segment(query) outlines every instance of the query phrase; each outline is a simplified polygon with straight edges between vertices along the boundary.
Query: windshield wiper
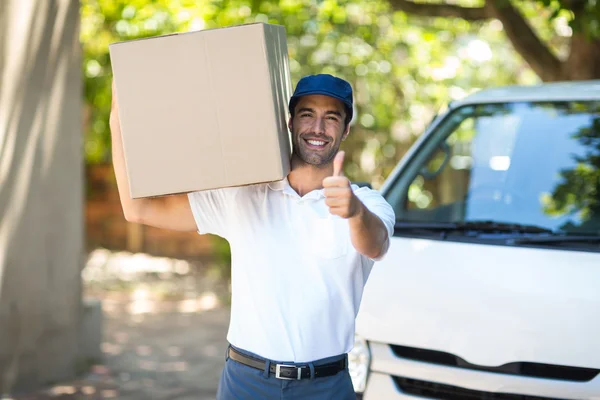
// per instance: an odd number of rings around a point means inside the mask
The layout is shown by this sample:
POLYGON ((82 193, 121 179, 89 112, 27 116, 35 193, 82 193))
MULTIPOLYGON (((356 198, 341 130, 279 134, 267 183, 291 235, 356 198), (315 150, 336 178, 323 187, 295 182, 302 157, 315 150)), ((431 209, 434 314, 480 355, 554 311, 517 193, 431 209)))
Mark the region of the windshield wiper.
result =
POLYGON ((553 234, 554 231, 539 226, 514 223, 509 223, 490 221, 476 221, 454 222, 427 222, 405 221, 396 221, 395 225, 395 229, 400 230, 423 230, 441 232, 467 232, 472 231, 490 233, 540 233, 553 234))
POLYGON ((548 236, 544 235, 540 236, 522 237, 513 239, 511 243, 515 244, 550 244, 571 243, 575 242, 594 243, 600 243, 600 236, 586 235, 576 235, 554 234, 555 235, 548 236))

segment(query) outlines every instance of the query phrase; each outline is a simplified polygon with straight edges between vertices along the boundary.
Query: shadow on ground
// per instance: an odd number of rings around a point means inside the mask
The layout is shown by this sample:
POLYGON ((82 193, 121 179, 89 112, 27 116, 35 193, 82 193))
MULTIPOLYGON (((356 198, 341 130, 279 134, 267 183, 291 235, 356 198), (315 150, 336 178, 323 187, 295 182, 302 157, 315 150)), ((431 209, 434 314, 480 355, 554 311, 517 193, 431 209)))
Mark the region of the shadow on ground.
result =
POLYGON ((84 271, 85 294, 102 300, 104 314, 102 352, 102 360, 94 364, 82 378, 53 385, 37 392, 3 398, 18 400, 74 399, 175 400, 206 400, 215 398, 219 377, 224 364, 226 345, 226 333, 229 320, 228 283, 210 268, 200 268, 178 260, 158 259, 147 256, 105 253, 103 262, 91 262, 103 257, 92 254, 84 271))

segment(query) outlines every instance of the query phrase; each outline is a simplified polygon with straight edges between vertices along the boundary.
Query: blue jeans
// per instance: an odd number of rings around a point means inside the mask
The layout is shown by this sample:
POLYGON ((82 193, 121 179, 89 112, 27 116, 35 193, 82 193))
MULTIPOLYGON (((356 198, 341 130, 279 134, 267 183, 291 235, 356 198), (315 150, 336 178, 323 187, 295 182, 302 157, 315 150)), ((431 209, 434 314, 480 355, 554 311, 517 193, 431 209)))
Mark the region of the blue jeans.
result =
MULTIPOLYGON (((306 399, 315 400, 355 400, 356 398, 349 372, 347 368, 332 376, 297 380, 282 380, 269 373, 268 367, 263 371, 248 366, 226 357, 226 362, 220 380, 217 396, 217 400, 302 400, 306 399)), ((336 361, 348 356, 344 355, 329 357, 309 363, 301 363, 310 367, 312 372, 315 365, 316 366, 336 361)), ((234 348, 238 351, 252 357, 258 357, 257 355, 241 349, 234 348)), ((277 361, 271 361, 271 363, 291 365, 300 365, 296 363, 277 361)))

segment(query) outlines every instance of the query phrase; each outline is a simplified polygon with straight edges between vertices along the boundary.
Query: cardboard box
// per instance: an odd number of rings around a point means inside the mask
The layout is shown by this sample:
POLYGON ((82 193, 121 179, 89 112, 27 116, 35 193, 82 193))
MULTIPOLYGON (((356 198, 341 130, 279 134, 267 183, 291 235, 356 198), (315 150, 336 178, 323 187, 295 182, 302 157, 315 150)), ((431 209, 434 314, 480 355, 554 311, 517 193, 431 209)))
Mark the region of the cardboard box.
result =
POLYGON ((120 120, 127 173, 132 197, 138 198, 281 180, 290 172, 291 138, 287 125, 288 114, 287 105, 292 91, 285 29, 281 26, 258 23, 231 27, 176 34, 110 44, 110 54, 119 104, 120 120))

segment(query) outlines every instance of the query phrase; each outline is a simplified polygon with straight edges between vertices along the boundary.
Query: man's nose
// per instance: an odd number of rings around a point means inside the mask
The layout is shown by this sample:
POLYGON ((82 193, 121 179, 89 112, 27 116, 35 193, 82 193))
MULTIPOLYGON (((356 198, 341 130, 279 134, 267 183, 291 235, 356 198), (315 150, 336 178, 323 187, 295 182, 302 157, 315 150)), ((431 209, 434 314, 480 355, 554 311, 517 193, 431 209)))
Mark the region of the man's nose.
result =
POLYGON ((319 118, 315 118, 313 129, 316 135, 317 134, 324 134, 325 132, 325 122, 324 118, 318 117, 319 118))

